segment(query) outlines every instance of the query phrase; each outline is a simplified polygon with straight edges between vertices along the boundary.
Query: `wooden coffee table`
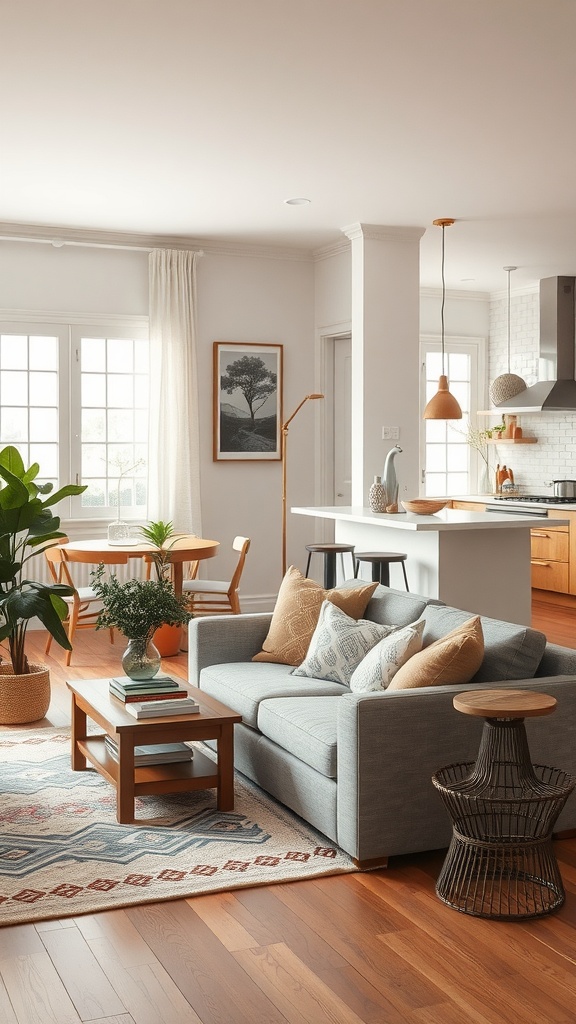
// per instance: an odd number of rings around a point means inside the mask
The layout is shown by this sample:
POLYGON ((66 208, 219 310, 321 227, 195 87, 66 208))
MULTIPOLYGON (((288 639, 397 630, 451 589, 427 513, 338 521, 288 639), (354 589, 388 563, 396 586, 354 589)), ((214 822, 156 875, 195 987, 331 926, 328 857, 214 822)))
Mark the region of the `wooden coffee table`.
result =
POLYGON ((123 704, 109 693, 109 679, 67 681, 72 697, 72 738, 71 761, 73 771, 86 770, 87 761, 117 789, 117 821, 126 824, 135 822, 134 803, 136 796, 217 788, 217 809, 224 811, 234 810, 234 724, 242 721, 242 717, 195 687, 187 686, 190 696, 200 704, 200 713, 137 720, 124 709, 123 704), (146 744, 207 740, 217 740, 217 763, 196 749, 191 761, 134 767, 134 747, 146 744), (89 736, 87 732, 87 717, 98 724, 118 744, 119 760, 115 760, 107 751, 104 736, 89 736))

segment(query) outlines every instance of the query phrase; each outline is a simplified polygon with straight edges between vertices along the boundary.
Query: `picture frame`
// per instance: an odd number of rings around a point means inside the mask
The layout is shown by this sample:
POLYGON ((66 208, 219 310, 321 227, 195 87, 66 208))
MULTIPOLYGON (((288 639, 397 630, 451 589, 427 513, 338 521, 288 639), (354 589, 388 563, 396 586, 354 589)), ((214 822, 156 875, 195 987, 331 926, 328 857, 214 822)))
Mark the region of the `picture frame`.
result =
POLYGON ((281 459, 282 397, 283 377, 283 344, 224 342, 213 342, 213 461, 277 461, 281 459))

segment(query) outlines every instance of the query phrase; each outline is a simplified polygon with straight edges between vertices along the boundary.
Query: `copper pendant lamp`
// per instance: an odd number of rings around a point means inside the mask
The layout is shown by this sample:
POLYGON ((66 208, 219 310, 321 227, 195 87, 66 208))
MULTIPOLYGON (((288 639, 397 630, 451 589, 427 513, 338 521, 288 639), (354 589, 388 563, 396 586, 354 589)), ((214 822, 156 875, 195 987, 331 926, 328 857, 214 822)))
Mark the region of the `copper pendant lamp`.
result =
POLYGON ((432 419, 449 420, 462 418, 462 411, 456 398, 450 393, 448 379, 445 373, 444 309, 445 303, 445 278, 444 274, 445 228, 452 225, 455 221, 450 218, 441 218, 433 221, 433 225, 442 227, 442 258, 441 262, 442 280, 441 329, 441 336, 442 372, 439 378, 438 391, 426 405, 423 415, 423 419, 432 419))
POLYGON ((497 406, 503 402, 515 397, 527 388, 526 382, 518 375, 510 372, 511 351, 510 332, 511 308, 510 281, 510 274, 518 268, 514 266, 510 266, 502 268, 508 273, 508 292, 507 321, 507 346, 508 372, 497 377, 492 383, 489 390, 490 398, 494 405, 497 406))

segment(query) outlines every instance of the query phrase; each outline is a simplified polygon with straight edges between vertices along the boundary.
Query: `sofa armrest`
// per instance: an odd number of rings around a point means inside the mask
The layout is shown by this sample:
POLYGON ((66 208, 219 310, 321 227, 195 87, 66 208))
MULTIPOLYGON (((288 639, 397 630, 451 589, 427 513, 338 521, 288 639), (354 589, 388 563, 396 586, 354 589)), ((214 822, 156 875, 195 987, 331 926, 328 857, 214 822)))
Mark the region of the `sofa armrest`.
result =
POLYGON ((576 674, 576 650, 567 648, 556 644, 547 643, 541 660, 536 673, 537 677, 572 674, 576 674))
MULTIPOLYGON (((467 686, 445 686, 384 692, 371 695, 343 694, 338 703, 338 843, 360 861, 368 862, 399 854, 442 848, 448 845, 452 825, 431 780, 432 774, 445 765, 476 760, 484 720, 456 712, 452 697, 475 687, 467 686)), ((544 717, 525 720, 533 763, 548 764, 576 775, 576 745, 574 741, 576 698, 576 676, 557 676, 490 684, 490 688, 525 689, 552 694, 559 701, 555 713, 544 717)), ((572 793, 558 821, 557 831, 576 827, 576 795, 572 793)))
POLYGON ((191 620, 188 627, 188 679, 191 684, 198 685, 201 670, 210 665, 234 662, 250 661, 252 657, 260 651, 269 630, 272 614, 273 613, 248 613, 247 614, 198 617, 191 620))

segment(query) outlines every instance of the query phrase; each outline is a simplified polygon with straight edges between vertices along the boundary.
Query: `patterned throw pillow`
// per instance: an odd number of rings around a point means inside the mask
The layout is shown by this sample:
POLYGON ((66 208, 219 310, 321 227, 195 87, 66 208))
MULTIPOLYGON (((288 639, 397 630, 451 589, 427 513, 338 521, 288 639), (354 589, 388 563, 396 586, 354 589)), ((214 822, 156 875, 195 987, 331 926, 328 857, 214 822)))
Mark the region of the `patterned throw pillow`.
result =
POLYGON ((262 651, 253 657, 252 661, 278 663, 296 666, 300 664, 306 655, 314 630, 318 622, 322 602, 327 599, 356 620, 363 614, 378 583, 325 590, 315 581, 306 577, 294 566, 290 566, 281 584, 267 637, 264 642, 262 651))
POLYGON ((325 679, 348 685, 353 672, 372 647, 397 627, 378 624, 368 620, 355 620, 329 601, 322 604, 319 618, 305 658, 301 665, 293 670, 293 675, 325 679))
POLYGON ((480 616, 474 616, 442 638, 432 643, 417 654, 399 669, 389 686, 390 690, 443 685, 460 685, 468 683, 479 670, 484 654, 484 640, 480 616))
POLYGON ((350 687, 353 692, 371 692, 385 690, 400 667, 421 650, 425 622, 423 620, 396 630, 373 647, 355 670, 350 681, 350 687))

